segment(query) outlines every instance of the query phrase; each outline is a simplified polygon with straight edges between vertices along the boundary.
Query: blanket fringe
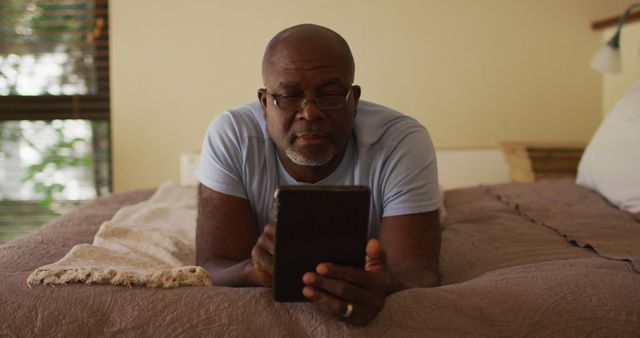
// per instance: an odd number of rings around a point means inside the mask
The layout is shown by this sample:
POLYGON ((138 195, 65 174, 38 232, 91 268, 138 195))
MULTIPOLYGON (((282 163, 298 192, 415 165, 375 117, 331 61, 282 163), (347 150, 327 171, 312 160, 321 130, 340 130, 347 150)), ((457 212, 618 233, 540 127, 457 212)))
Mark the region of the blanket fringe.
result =
POLYGON ((62 284, 80 282, 87 284, 105 284, 135 286, 151 287, 174 288, 182 286, 211 286, 211 282, 206 271, 202 267, 196 266, 185 266, 177 268, 158 270, 148 273, 143 273, 132 271, 118 271, 113 268, 104 269, 67 267, 55 268, 41 268, 36 270, 28 277, 27 281, 28 285, 34 285, 38 284, 49 285, 62 284))

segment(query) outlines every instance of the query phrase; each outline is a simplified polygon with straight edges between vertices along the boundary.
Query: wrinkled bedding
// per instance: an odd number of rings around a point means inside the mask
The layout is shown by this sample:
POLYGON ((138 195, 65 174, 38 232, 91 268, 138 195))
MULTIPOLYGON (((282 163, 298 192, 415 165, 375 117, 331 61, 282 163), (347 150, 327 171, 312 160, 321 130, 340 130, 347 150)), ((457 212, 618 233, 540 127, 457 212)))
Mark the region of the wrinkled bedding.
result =
POLYGON ((618 210, 597 194, 579 187, 568 180, 551 180, 527 184, 507 184, 452 190, 445 193, 447 217, 443 225, 441 260, 442 287, 406 290, 389 296, 385 308, 375 320, 365 327, 351 327, 306 303, 274 303, 267 288, 183 287, 173 289, 73 284, 62 286, 27 286, 26 279, 35 268, 60 259, 77 243, 91 243, 101 223, 111 218, 119 208, 147 200, 154 192, 150 189, 118 193, 85 205, 47 224, 40 229, 0 247, 0 336, 63 336, 112 335, 138 337, 145 336, 221 336, 229 337, 266 336, 379 337, 434 336, 620 336, 637 337, 640 331, 640 216, 618 210))

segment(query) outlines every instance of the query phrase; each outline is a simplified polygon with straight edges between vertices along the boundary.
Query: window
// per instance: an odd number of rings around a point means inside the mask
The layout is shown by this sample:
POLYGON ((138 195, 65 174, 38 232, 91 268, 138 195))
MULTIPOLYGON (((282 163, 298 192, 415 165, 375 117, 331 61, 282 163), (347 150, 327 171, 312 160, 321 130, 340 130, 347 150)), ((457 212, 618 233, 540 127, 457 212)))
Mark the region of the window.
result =
POLYGON ((0 0, 0 243, 36 226, 66 210, 68 206, 109 193, 111 186, 110 145, 109 49, 108 28, 108 0, 0 0))

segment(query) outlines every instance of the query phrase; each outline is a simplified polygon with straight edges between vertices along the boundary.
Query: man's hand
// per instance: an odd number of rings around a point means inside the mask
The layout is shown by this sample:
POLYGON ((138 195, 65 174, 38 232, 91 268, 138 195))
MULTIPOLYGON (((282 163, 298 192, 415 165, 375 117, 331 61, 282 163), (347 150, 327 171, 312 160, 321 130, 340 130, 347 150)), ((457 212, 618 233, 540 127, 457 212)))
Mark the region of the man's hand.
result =
POLYGON ((265 286, 272 286, 273 266, 274 246, 275 230, 275 226, 270 223, 265 226, 263 233, 261 234, 251 252, 251 260, 256 273, 257 278, 260 283, 265 286))
POLYGON ((364 270, 356 268, 328 263, 318 264, 315 272, 304 273, 303 280, 305 286, 302 291, 305 296, 319 306, 329 311, 349 324, 358 325, 363 325, 375 318, 384 306, 386 297, 391 291, 392 285, 391 276, 387 267, 386 254, 377 240, 373 239, 368 242, 366 249, 366 265, 364 270))

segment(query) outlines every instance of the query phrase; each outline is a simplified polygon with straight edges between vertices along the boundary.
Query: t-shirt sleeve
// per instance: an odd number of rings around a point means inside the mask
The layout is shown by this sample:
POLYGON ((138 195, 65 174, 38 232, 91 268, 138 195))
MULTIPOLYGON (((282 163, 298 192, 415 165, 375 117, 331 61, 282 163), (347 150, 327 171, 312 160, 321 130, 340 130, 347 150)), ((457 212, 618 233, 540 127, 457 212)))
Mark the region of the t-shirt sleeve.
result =
POLYGON ((430 137, 426 129, 421 126, 413 126, 401 137, 386 161, 383 186, 383 217, 421 213, 437 210, 441 206, 435 151, 430 137))
POLYGON ((197 179, 204 185, 216 191, 242 198, 247 198, 242 179, 242 159, 243 149, 237 128, 230 113, 224 112, 216 117, 210 124, 205 135, 202 145, 199 164, 194 174, 197 179))

